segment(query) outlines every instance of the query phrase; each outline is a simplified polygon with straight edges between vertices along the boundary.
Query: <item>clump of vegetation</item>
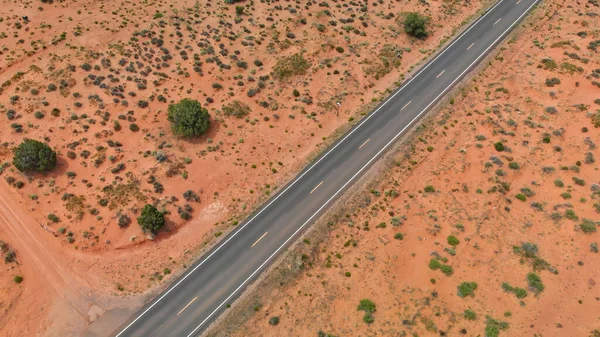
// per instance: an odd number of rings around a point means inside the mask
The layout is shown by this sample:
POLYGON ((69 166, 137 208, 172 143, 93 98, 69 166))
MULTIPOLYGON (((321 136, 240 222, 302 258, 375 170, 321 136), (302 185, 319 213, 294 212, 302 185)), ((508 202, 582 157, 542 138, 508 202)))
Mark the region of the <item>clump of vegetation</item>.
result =
POLYGON ((223 113, 227 116, 233 116, 238 118, 242 118, 246 116, 251 112, 251 108, 247 105, 237 100, 233 101, 227 105, 223 106, 223 113))
POLYGON ((475 312, 469 309, 466 309, 463 314, 463 317, 468 320, 475 320, 476 318, 477 317, 475 312))
POLYGON ((277 62, 273 68, 273 77, 282 80, 294 76, 298 75, 302 75, 306 73, 310 66, 309 62, 299 53, 286 57, 280 58, 277 62))
POLYGON ((532 273, 528 273, 526 278, 530 290, 534 292, 537 295, 541 293, 545 288, 545 287, 542 282, 540 276, 535 273, 531 272, 532 273))
POLYGON ((280 320, 278 316, 274 316, 269 319, 269 324, 273 326, 274 326, 278 325, 279 321, 280 320))
POLYGON ((432 258, 429 263, 429 268, 433 270, 435 270, 440 269, 445 275, 449 276, 453 274, 453 270, 452 266, 441 263, 438 259, 434 258, 432 258))
POLYGON ((371 323, 375 320, 372 314, 376 311, 376 307, 375 303, 368 299, 362 299, 359 304, 357 308, 357 310, 366 312, 365 313, 364 317, 363 315, 363 320, 367 323, 371 323))
POLYGON ((458 289, 458 293, 457 293, 459 297, 463 298, 467 296, 474 296, 474 290, 476 290, 478 286, 476 282, 463 282, 457 287, 458 289))
POLYGON ((522 288, 516 287, 511 286, 509 283, 505 282, 502 285, 503 290, 507 292, 509 292, 515 294, 516 297, 520 299, 524 298, 527 296, 527 292, 526 290, 522 288))
POLYGON ((495 147, 496 151, 501 152, 504 150, 504 146, 502 142, 496 142, 494 145, 494 149, 495 147))
POLYGON ((430 21, 428 17, 418 14, 420 13, 412 12, 408 13, 404 19, 404 29, 407 34, 420 39, 424 39, 428 36, 427 25, 430 21))
POLYGON ((52 170, 56 165, 56 152, 51 149, 48 145, 39 141, 30 139, 26 139, 14 150, 13 164, 20 172, 46 172, 52 170))
POLYGON ((498 337, 500 332, 508 329, 509 325, 507 322, 500 321, 496 320, 489 316, 486 319, 485 337, 498 337))
POLYGON ((202 107, 200 103, 196 100, 187 99, 183 99, 178 103, 169 105, 168 110, 168 119, 171 124, 172 131, 176 135, 190 138, 199 136, 203 134, 208 130, 210 123, 210 116, 207 109, 202 107))
POLYGON ((452 235, 449 235, 447 239, 448 244, 455 246, 459 244, 460 243, 459 239, 452 235))
POLYGON ((525 261, 529 261, 535 271, 548 270, 555 273, 555 269, 546 261, 538 256, 539 249, 537 245, 533 243, 529 242, 525 242, 518 246, 513 246, 513 252, 516 254, 521 256, 521 263, 524 263, 525 261))
POLYGON ((164 214, 152 205, 146 204, 142 210, 141 215, 137 219, 138 224, 140 225, 144 232, 156 233, 159 230, 164 226, 165 219, 164 218, 164 214))
POLYGON ((585 233, 593 233, 597 231, 596 224, 592 221, 588 219, 583 219, 583 222, 579 225, 581 230, 585 233))

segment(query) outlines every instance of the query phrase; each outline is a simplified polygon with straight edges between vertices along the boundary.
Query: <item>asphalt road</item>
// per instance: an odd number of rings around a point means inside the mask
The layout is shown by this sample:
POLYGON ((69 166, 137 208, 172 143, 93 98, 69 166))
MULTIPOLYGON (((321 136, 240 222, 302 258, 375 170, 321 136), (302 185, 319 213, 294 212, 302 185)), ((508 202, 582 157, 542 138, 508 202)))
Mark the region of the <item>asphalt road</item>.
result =
POLYGON ((302 231, 309 225, 393 143, 490 51, 532 8, 538 0, 501 0, 483 16, 475 22, 414 76, 352 129, 246 221, 240 225, 166 290, 134 316, 114 333, 116 337, 165 337, 169 336, 186 337, 197 336, 272 262, 274 258, 299 237, 302 231))

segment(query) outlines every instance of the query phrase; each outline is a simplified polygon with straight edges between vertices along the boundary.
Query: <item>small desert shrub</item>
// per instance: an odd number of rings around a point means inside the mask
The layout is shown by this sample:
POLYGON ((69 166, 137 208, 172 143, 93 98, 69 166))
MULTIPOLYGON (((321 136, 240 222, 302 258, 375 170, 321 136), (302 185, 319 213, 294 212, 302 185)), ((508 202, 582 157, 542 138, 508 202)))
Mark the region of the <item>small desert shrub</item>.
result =
POLYGON ((585 233, 593 233, 597 231, 596 224, 593 222, 589 221, 585 221, 581 224, 580 225, 580 229, 585 233))
POLYGON ((282 80, 293 76, 305 74, 310 67, 310 65, 306 59, 302 55, 298 53, 287 57, 280 58, 277 62, 273 68, 273 76, 274 78, 282 80))
POLYGON ((227 116, 233 116, 238 118, 242 118, 248 115, 251 111, 250 107, 247 105, 237 100, 233 101, 227 105, 223 106, 223 113, 227 116))
POLYGON ((455 246, 459 244, 459 239, 452 235, 449 235, 447 239, 448 244, 455 246))
POLYGON ((474 296, 474 290, 476 290, 478 286, 476 282, 463 282, 457 287, 458 289, 458 293, 457 293, 459 297, 463 298, 467 296, 474 296))
POLYGON ((269 319, 269 324, 273 326, 279 325, 278 324, 280 320, 278 316, 274 316, 269 319))
POLYGON ((427 29, 427 25, 429 22, 429 17, 423 16, 415 12, 411 13, 407 14, 404 20, 404 29, 407 34, 420 39, 426 38, 428 35, 427 29))
POLYGON ((552 87, 561 83, 560 79, 559 79, 555 77, 549 79, 548 80, 547 78, 545 82, 546 86, 552 87))
POLYGON ((494 149, 495 147, 496 151, 500 152, 504 150, 504 146, 502 142, 496 142, 494 145, 494 149))
POLYGON ((527 282, 530 289, 537 294, 541 293, 544 289, 545 287, 542 282, 540 277, 536 274, 532 272, 527 274, 527 282))
POLYGON ((476 318, 476 313, 474 311, 467 309, 466 309, 463 314, 463 317, 468 320, 475 320, 476 318))

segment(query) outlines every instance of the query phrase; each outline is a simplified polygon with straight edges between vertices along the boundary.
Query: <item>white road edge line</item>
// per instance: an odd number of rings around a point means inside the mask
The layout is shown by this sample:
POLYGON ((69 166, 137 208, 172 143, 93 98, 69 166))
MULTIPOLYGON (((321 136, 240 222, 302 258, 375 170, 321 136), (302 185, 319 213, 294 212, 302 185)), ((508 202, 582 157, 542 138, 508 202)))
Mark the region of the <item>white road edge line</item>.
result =
POLYGON ((466 49, 468 50, 475 44, 473 43, 466 49))
POLYGON ((312 194, 323 182, 322 180, 317 186, 313 188, 309 194, 312 194))
POLYGON ((436 76, 436 78, 439 78, 445 71, 444 69, 441 73, 436 76))
POLYGON ((410 101, 404 105, 401 109, 400 111, 402 111, 413 101, 410 101))
POLYGON ((198 297, 194 297, 187 305, 178 312, 176 316, 180 315, 183 311, 189 307, 197 298, 198 297))
POLYGON ((358 129, 399 93, 403 90, 415 79, 473 28, 482 20, 492 12, 495 8, 505 1, 501 0, 478 19, 466 30, 424 67, 414 76, 384 102, 374 111, 365 118, 352 130, 343 138, 338 142, 317 161, 307 169, 291 183, 280 193, 249 220, 236 231, 231 234, 223 243, 218 244, 214 251, 206 257, 196 266, 192 269, 175 284, 130 323, 118 333, 115 337, 119 337, 131 326, 165 297, 175 288, 185 280, 216 253, 222 247, 240 232, 298 181, 343 142, 353 133, 358 129))
POLYGON ((371 138, 367 139, 363 144, 362 142, 362 146, 361 144, 358 149, 361 149, 370 139, 371 138))
POLYGON ((262 239, 269 233, 267 232, 266 232, 258 239, 257 239, 251 247, 251 248, 253 247, 262 239))
POLYGON ((272 254, 237 288, 207 317, 186 337, 191 337, 203 325, 245 285, 250 280, 295 236, 324 208, 351 182, 383 152, 391 144, 408 128, 433 104, 451 88, 457 80, 463 76, 472 66, 478 62, 480 58, 500 40, 505 36, 508 31, 526 15, 533 6, 537 4, 540 0, 535 0, 529 8, 522 14, 489 46, 457 77, 430 103, 406 126, 391 140, 353 176, 302 225, 272 254))

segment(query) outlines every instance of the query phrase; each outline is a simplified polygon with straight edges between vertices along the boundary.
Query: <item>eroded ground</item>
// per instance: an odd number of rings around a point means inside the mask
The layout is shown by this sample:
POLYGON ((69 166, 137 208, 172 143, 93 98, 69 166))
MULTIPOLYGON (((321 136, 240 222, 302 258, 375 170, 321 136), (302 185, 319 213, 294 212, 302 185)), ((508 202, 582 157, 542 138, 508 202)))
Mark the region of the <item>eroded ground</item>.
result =
POLYGON ((221 1, 166 1, 150 2, 120 1, 4 1, 0 13, 0 111, 5 122, 0 125, 2 186, 0 190, 0 237, 16 254, 16 262, 8 262, 2 277, 0 332, 6 336, 39 335, 63 336, 79 334, 89 321, 130 297, 132 308, 141 303, 140 295, 163 285, 206 246, 223 235, 328 144, 338 131, 353 123, 399 81, 487 3, 479 1, 381 1, 371 3, 348 1, 307 2, 249 1, 230 6, 221 1), (198 99, 211 112, 211 128, 207 136, 191 141, 173 137, 166 118, 167 105, 183 98, 198 99), (58 166, 49 175, 22 175, 11 166, 11 150, 26 137, 46 142, 58 152, 58 166), (135 220, 138 209, 148 202, 169 212, 167 229, 154 237, 145 237, 135 220), (409 38, 401 26, 403 14, 414 10, 431 17, 430 37, 422 41, 409 38))
POLYGON ((599 150, 600 134, 600 71, 598 3, 594 2, 545 1, 484 68, 449 99, 434 117, 424 122, 407 145, 395 155, 395 165, 383 174, 379 182, 359 193, 350 206, 331 219, 324 238, 310 234, 279 267, 211 333, 215 336, 520 336, 600 336, 597 258, 600 211, 599 150), (238 317, 251 316, 241 324, 238 317))

